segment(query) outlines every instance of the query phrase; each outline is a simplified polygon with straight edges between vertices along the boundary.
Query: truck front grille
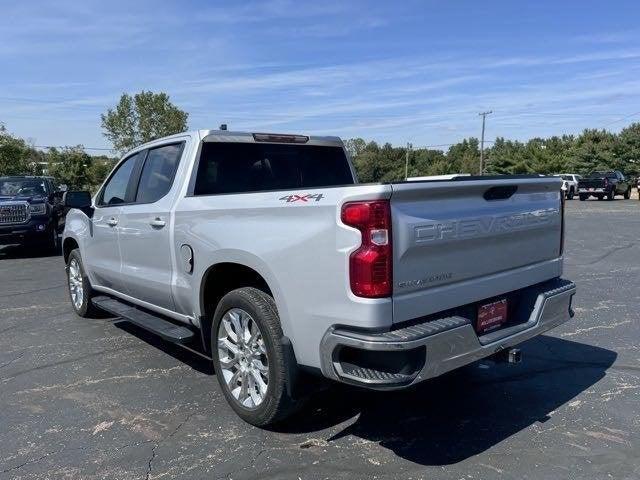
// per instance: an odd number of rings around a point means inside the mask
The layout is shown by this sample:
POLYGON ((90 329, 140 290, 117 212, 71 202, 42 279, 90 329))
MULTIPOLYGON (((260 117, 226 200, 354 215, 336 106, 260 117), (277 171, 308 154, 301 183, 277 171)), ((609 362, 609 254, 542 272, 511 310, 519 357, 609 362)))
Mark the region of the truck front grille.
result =
POLYGON ((0 225, 24 223, 28 220, 29 216, 29 208, 27 204, 11 204, 7 205, 0 205, 0 225))

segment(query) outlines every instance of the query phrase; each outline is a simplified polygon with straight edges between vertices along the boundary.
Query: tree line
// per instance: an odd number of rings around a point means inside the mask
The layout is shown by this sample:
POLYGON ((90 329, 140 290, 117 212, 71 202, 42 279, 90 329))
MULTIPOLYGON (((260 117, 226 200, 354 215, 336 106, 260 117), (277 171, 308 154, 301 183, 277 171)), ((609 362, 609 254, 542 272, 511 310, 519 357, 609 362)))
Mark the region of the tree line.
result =
POLYGON ((4 125, 0 124, 0 176, 7 175, 49 175, 54 177, 59 184, 65 184, 71 189, 93 189, 100 184, 112 168, 116 159, 105 155, 97 156, 89 155, 82 145, 70 146, 62 148, 51 148, 45 151, 36 148, 23 139, 10 134, 6 129, 4 125))
MULTIPOLYGON (((484 150, 486 174, 523 174, 534 173, 547 174, 568 173, 587 174, 595 170, 619 170, 632 177, 637 177, 640 172, 640 123, 633 123, 616 134, 603 129, 587 129, 578 135, 566 135, 531 139, 525 142, 498 137, 484 150)), ((405 178, 405 169, 409 177, 458 173, 479 174, 480 148, 478 139, 471 137, 449 146, 446 150, 423 148, 408 149, 357 138, 346 140, 345 145, 352 157, 359 178, 361 182, 397 181, 405 178)), ((0 122, 0 175, 32 174, 37 175, 45 173, 54 177, 60 183, 75 189, 94 189, 101 183, 116 161, 115 157, 89 155, 82 145, 60 148, 51 148, 43 152, 22 139, 10 134, 0 122)), ((124 93, 115 107, 108 110, 100 117, 104 135, 112 144, 116 153, 121 154, 139 145, 157 138, 187 130, 188 113, 173 105, 167 94, 142 91, 132 96, 124 93)))
MULTIPOLYGON (((484 151, 485 161, 485 174, 544 174, 575 173, 584 175, 597 170, 618 170, 632 177, 637 177, 640 172, 640 123, 633 123, 616 134, 605 130, 586 129, 579 135, 553 136, 549 138, 534 138, 526 142, 510 140, 499 137, 484 151)), ((461 173, 478 174, 480 166, 480 149, 478 138, 468 138, 450 146, 446 151, 426 148, 410 149, 406 162, 407 148, 395 147, 388 143, 381 145, 373 141, 367 142, 359 137, 345 142, 354 162, 361 182, 394 181, 405 179, 405 170, 409 177, 461 173)))

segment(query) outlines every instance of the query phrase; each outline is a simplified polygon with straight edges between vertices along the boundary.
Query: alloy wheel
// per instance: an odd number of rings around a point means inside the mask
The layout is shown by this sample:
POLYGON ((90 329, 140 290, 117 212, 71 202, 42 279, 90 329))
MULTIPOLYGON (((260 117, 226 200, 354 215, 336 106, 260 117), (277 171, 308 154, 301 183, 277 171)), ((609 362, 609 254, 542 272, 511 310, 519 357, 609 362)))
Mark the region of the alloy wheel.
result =
POLYGON ((241 308, 232 308, 224 314, 218 326, 217 339, 218 357, 221 374, 229 391, 237 402, 244 408, 252 409, 258 407, 265 399, 269 383, 269 361, 263 336, 258 325, 250 314, 241 308))
POLYGON ((75 258, 72 258, 69 264, 68 271, 69 290, 73 305, 76 310, 80 310, 82 307, 84 299, 84 295, 83 282, 81 270, 79 263, 75 258))

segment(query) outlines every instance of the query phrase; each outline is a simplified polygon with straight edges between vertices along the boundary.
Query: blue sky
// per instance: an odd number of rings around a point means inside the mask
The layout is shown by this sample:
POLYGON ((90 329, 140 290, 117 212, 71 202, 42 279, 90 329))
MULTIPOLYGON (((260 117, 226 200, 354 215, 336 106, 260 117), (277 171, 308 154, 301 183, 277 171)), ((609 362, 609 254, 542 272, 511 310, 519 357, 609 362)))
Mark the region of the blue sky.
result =
POLYGON ((234 130, 336 134, 346 138, 356 136, 399 144, 409 141, 416 146, 448 144, 480 133, 479 111, 494 110, 487 123, 487 139, 499 136, 524 140, 536 136, 578 132, 587 127, 605 127, 614 131, 639 118, 640 114, 640 8, 638 1, 426 1, 378 2, 324 0, 320 2, 287 1, 233 2, 192 1, 166 2, 112 0, 108 2, 55 0, 11 2, 4 0, 0 20, 0 119, 12 133, 32 140, 37 145, 76 145, 103 148, 111 147, 101 134, 99 115, 117 102, 121 92, 166 91, 177 105, 190 113, 189 128, 214 128, 224 121, 234 130))

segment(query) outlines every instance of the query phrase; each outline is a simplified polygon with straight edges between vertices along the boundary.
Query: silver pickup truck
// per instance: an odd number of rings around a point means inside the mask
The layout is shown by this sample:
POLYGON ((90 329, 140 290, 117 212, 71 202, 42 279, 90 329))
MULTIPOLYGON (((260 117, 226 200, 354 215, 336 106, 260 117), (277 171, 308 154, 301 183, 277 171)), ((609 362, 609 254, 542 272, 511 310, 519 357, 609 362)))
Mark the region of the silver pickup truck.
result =
POLYGON ((517 356, 513 346, 561 324, 571 318, 575 284, 562 278, 564 214, 559 178, 528 176, 462 177, 443 180, 360 185, 340 138, 202 130, 168 137, 143 145, 124 156, 92 199, 88 192, 67 192, 63 202, 71 209, 62 240, 72 306, 80 316, 89 316, 102 309, 212 359, 223 394, 240 417, 260 427, 281 420, 291 413, 313 384, 324 378, 372 389, 404 388, 486 357, 517 356))

